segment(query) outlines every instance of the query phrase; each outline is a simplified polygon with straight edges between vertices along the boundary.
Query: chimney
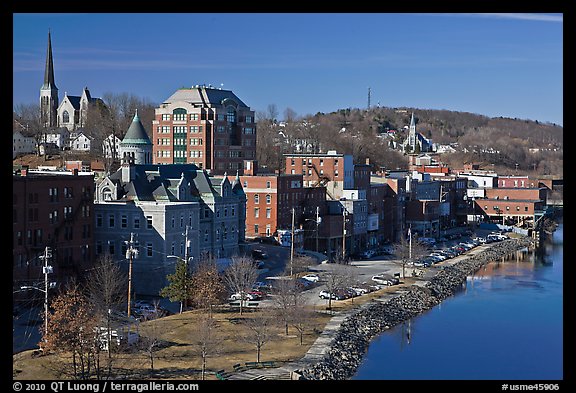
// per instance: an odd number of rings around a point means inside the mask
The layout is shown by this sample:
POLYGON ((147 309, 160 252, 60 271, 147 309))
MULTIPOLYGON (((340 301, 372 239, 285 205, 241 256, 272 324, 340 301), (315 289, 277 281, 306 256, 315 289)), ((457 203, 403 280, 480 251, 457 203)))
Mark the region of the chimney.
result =
POLYGON ((370 160, 368 156, 365 160, 365 164, 368 165, 370 165, 370 160))
POLYGON ((28 175, 28 171, 29 167, 28 165, 23 165, 20 171, 20 175, 22 176, 26 176, 28 175))
POLYGON ((135 176, 135 167, 133 159, 132 160, 129 152, 128 155, 124 157, 124 159, 121 166, 121 179, 123 183, 128 183, 134 180, 135 176))

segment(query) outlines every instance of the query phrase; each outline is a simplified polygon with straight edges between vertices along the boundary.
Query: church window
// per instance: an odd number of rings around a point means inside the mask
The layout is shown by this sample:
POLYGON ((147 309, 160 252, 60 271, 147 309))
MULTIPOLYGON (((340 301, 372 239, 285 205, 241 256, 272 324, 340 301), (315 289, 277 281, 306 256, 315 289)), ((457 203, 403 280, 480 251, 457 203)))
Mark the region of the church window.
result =
POLYGON ((70 121, 70 119, 69 112, 65 110, 62 115, 63 124, 64 123, 69 123, 70 121))

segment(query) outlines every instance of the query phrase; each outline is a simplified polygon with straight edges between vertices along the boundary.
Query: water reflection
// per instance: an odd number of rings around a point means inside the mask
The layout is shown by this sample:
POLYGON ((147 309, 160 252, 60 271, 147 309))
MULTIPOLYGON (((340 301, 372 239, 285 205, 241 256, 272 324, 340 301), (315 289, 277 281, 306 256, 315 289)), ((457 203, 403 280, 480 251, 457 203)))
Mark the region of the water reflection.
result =
MULTIPOLYGON (((494 379, 498 380, 525 379, 563 379, 563 278, 562 274, 563 256, 562 241, 544 246, 545 255, 527 249, 518 251, 498 260, 487 264, 468 278, 459 293, 430 310, 389 330, 374 341, 353 379, 494 379), (434 357, 434 362, 425 361, 434 357)), ((561 240, 562 231, 560 226, 559 236, 561 240)))

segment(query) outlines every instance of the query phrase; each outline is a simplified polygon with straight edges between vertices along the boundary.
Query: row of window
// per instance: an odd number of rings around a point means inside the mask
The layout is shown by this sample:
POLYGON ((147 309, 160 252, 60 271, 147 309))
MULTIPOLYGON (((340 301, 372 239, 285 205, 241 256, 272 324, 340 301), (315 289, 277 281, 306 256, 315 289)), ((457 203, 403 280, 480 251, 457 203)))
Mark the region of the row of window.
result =
MULTIPOLYGON (((171 151, 169 150, 158 150, 155 155, 159 158, 170 158, 171 156, 171 151)), ((190 150, 190 154, 189 157, 192 158, 202 158, 203 156, 203 151, 201 150, 190 150)), ((186 151, 184 150, 177 150, 179 151, 174 151, 174 157, 179 158, 185 158, 186 156, 186 151)))
MULTIPOLYGON (((312 158, 307 158, 309 159, 303 158, 302 159, 302 165, 307 165, 307 164, 311 165, 313 160, 312 158)), ((324 159, 320 159, 319 162, 319 166, 324 166, 324 159)), ((291 162, 291 166, 294 166, 295 164, 296 159, 292 157, 291 162)), ((338 159, 334 159, 334 166, 338 166, 339 161, 338 159)))
MULTIPOLYGON (((18 231, 14 232, 13 245, 16 246, 21 246, 25 245, 30 246, 40 246, 44 244, 43 236, 44 232, 42 228, 38 228, 33 230, 31 229, 27 230, 25 237, 23 231, 18 231)), ((91 236, 91 226, 88 224, 84 224, 79 234, 78 232, 78 228, 74 226, 64 226, 62 234, 64 240, 70 241, 74 239, 74 234, 79 235, 81 239, 89 239, 91 236)))
MULTIPOLYGON (((225 225, 222 229, 218 228, 215 231, 215 241, 217 242, 221 240, 226 241, 230 238, 231 241, 235 241, 237 236, 237 230, 235 226, 231 226, 230 231, 225 225)), ((105 251, 111 255, 115 255, 117 247, 115 241, 106 241, 108 242, 97 241, 95 251, 98 256, 105 251), (104 243, 108 247, 104 250, 104 243)), ((153 242, 147 242, 144 247, 144 255, 147 257, 154 257, 153 242)), ((126 243, 122 241, 120 244, 120 255, 126 255, 127 247, 126 243)), ((203 235, 204 243, 210 243, 210 232, 206 229, 203 235)), ((179 255, 185 255, 185 246, 184 242, 179 242, 179 255)), ((177 242, 171 242, 171 255, 176 255, 177 242)), ((136 241, 134 247, 136 250, 140 251, 140 245, 138 241, 136 241)), ((138 254, 142 256, 142 253, 138 254)))
MULTIPOLYGON (((271 236, 271 225, 269 224, 267 224, 265 230, 265 235, 267 236, 271 236)), ((254 226, 254 234, 259 235, 259 226, 260 225, 256 224, 254 226)))
MULTIPOLYGON (((141 229, 141 216, 133 216, 132 219, 132 224, 131 228, 136 229, 141 229)), ((108 228, 115 228, 116 224, 116 214, 108 214, 107 217, 108 224, 108 228)), ((101 229, 104 225, 104 216, 101 212, 96 215, 96 227, 101 229)), ((127 215, 121 215, 120 222, 120 228, 128 228, 128 220, 129 220, 127 215)), ((146 229, 153 229, 152 220, 152 216, 146 216, 146 229)), ((181 224, 181 229, 183 226, 181 224)))
MULTIPOLYGON (((207 114, 206 113, 196 114, 198 113, 193 113, 187 116, 186 110, 180 108, 174 110, 172 115, 163 113, 161 117, 162 121, 184 121, 189 120, 193 121, 202 120, 214 120, 214 116, 211 112, 207 114)), ((230 123, 236 123, 236 113, 233 108, 229 108, 226 114, 217 114, 216 119, 220 121, 226 121, 230 123)), ((254 118, 250 115, 246 115, 244 118, 244 123, 253 123, 254 118)))
MULTIPOLYGON (((497 211, 502 210, 496 205, 494 205, 493 208, 493 210, 497 211)), ((524 206, 524 212, 528 212, 528 206, 524 206)), ((508 211, 510 210, 510 206, 506 206, 505 208, 507 212, 508 211)), ((520 206, 516 206, 516 211, 520 211, 520 206)), ((488 206, 486 204, 484 207, 484 210, 488 210, 488 206)))
MULTIPOLYGON (((255 218, 259 218, 260 216, 260 208, 254 208, 254 216, 255 218)), ((266 208, 266 218, 271 218, 271 208, 266 208)))
MULTIPOLYGON (((15 255, 14 267, 19 268, 36 267, 44 265, 44 261, 39 258, 34 258, 30 260, 26 260, 26 255, 22 254, 15 255)), ((58 257, 58 261, 66 264, 70 265, 74 262, 73 253, 73 249, 63 247, 59 249, 58 257)), ((81 253, 80 257, 82 261, 86 262, 90 259, 89 245, 85 244, 80 247, 80 251, 81 253)))
MULTIPOLYGON (((27 222, 39 222, 39 208, 29 208, 26 216, 27 222)), ((58 209, 48 212, 48 220, 50 224, 57 224, 59 221, 58 209)), ((73 218, 73 210, 72 206, 64 206, 62 216, 64 220, 73 218)), ((81 218, 86 218, 90 217, 90 205, 85 205, 81 207, 81 218)), ((13 224, 17 224, 19 221, 18 209, 13 209, 13 224)))
MULTIPOLYGON (((166 126, 158 126, 157 129, 157 133, 160 134, 170 134, 171 132, 176 133, 186 133, 187 131, 187 127, 185 126, 172 126, 174 127, 166 126)), ((201 126, 190 126, 189 128, 189 132, 192 133, 201 133, 203 130, 203 126, 199 125, 201 126)))
MULTIPOLYGON (((57 187, 48 188, 49 202, 59 202, 59 192, 57 187)), ((74 198, 74 187, 63 187, 62 194, 64 198, 74 198)), ((28 195, 28 203, 39 203, 39 194, 36 192, 29 192, 28 195)), ((82 195, 85 197, 90 197, 91 195, 89 191, 86 187, 82 187, 82 195)), ((18 202, 18 194, 13 194, 13 205, 16 205, 18 202)))
MULTIPOLYGON (((313 173, 312 169, 308 169, 307 175, 312 177, 313 173)), ((320 169, 319 171, 319 175, 323 177, 324 173, 323 169, 320 169)), ((302 170, 302 175, 306 176, 306 170, 304 167, 302 170)), ((335 170, 334 172, 334 176, 337 177, 339 174, 338 170, 335 170)), ((291 174, 296 174, 296 173, 295 169, 291 169, 291 174)))
MULTIPOLYGON (((255 204, 259 204, 260 198, 259 194, 255 194, 254 197, 254 202, 255 204)), ((271 202, 271 196, 270 194, 266 194, 265 199, 266 197, 266 204, 270 204, 271 202)))
MULTIPOLYGON (((180 214, 179 218, 174 215, 170 217, 170 224, 171 228, 176 228, 177 226, 182 229, 187 225, 192 227, 193 221, 193 215, 180 214)), ((215 215, 217 218, 224 217, 236 217, 236 210, 234 205, 233 205, 216 208, 215 215)), ((115 228, 116 224, 116 215, 110 212, 107 216, 107 228, 115 228)), ((136 215, 132 217, 132 224, 131 228, 136 229, 141 229, 141 216, 136 215)), ((125 229, 129 227, 129 218, 127 214, 122 214, 120 217, 120 227, 125 229)), ((98 213, 96 216, 96 227, 101 228, 104 226, 104 214, 98 213)), ((146 216, 146 229, 153 229, 153 216, 146 216)), ((210 218, 211 212, 211 208, 204 208, 204 218, 210 218)))
MULTIPOLYGON (((217 162, 215 165, 217 170, 239 170, 243 168, 243 163, 241 162, 231 162, 225 163, 221 162, 217 162)), ((253 157, 253 154, 247 154, 247 158, 249 156, 253 157)), ((247 152, 250 153, 255 153, 253 152, 247 152)))

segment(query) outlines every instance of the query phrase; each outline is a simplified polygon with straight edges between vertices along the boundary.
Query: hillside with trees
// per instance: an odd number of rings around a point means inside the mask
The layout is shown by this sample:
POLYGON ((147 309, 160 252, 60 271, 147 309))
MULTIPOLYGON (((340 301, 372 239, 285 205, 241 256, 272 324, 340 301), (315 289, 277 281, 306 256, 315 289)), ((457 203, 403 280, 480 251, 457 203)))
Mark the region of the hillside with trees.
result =
POLYGON ((257 112, 258 126, 258 157, 260 164, 274 170, 282 169, 283 161, 280 156, 285 153, 295 153, 300 149, 316 152, 335 150, 339 153, 353 154, 356 163, 363 163, 368 159, 376 168, 395 169, 405 169, 408 165, 407 157, 394 148, 394 142, 400 143, 406 138, 412 112, 416 118, 416 130, 435 143, 451 146, 457 151, 440 155, 442 162, 454 167, 461 167, 464 162, 477 163, 487 169, 494 169, 504 173, 520 173, 546 175, 563 175, 563 127, 555 124, 528 120, 498 117, 492 118, 474 113, 414 108, 399 108, 343 109, 326 114, 320 113, 299 117, 289 108, 284 111, 284 121, 278 121, 278 111, 274 105, 269 105, 266 111, 257 112))
MULTIPOLYGON (((440 158, 443 163, 458 169, 465 162, 477 163, 484 169, 492 169, 504 174, 521 173, 535 175, 563 175, 563 127, 555 124, 528 120, 497 117, 492 118, 474 113, 432 109, 375 107, 368 110, 353 108, 342 109, 329 113, 300 116, 290 108, 284 109, 281 122, 279 110, 273 103, 264 110, 256 111, 257 127, 257 158, 261 167, 273 171, 283 171, 284 162, 283 154, 301 152, 324 153, 330 150, 353 155, 355 163, 364 163, 368 160, 375 168, 392 169, 407 169, 408 159, 396 146, 406 138, 412 112, 415 117, 417 131, 435 143, 453 147, 455 152, 442 154, 440 158)), ((89 112, 84 131, 94 138, 94 148, 90 158, 103 158, 101 146, 106 137, 112 134, 122 139, 127 131, 136 111, 152 140, 152 122, 156 104, 127 93, 107 93, 102 96, 105 106, 92 108, 89 112)), ((26 105, 21 104, 14 107, 14 131, 18 130, 40 138, 45 131, 40 125, 38 104, 26 105)))

